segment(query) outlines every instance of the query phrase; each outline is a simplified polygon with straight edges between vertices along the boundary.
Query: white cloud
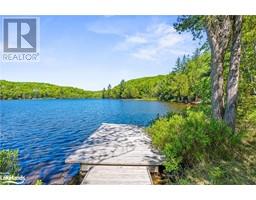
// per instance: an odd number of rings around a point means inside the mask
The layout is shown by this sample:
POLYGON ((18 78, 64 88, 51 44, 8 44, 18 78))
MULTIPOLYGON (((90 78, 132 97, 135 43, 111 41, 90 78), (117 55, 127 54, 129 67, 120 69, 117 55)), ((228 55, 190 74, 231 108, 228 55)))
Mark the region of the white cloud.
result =
POLYGON ((121 21, 119 21, 112 19, 112 16, 104 16, 104 18, 99 20, 93 21, 92 23, 86 24, 86 27, 88 31, 99 34, 106 34, 119 36, 124 37, 125 35, 125 31, 126 31, 124 26, 123 25, 121 21))
POLYGON ((128 36, 126 39, 126 42, 129 43, 133 43, 142 44, 147 43, 147 41, 146 37, 145 37, 141 35, 136 35, 132 36, 128 36))
POLYGON ((143 36, 145 35, 135 34, 137 35, 128 35, 124 36, 124 40, 116 45, 114 48, 116 50, 122 50, 120 51, 126 50, 133 49, 133 48, 141 45, 146 44, 149 42, 147 38, 147 37, 143 36))
POLYGON ((147 60, 155 60, 155 56, 157 53, 157 49, 153 48, 141 48, 139 49, 135 52, 130 54, 133 56, 140 59, 147 60))
POLYGON ((177 44, 182 42, 185 40, 184 35, 180 35, 176 32, 174 28, 169 25, 165 23, 158 23, 160 24, 155 24, 148 27, 146 29, 144 32, 142 32, 130 35, 125 35, 124 40, 115 46, 115 50, 123 50, 129 51, 130 55, 136 58, 146 60, 155 60, 164 55, 169 53, 177 55, 181 55, 181 53, 185 53, 185 51, 179 50, 177 48, 177 44))
POLYGON ((170 58, 172 55, 177 56, 181 56, 185 54, 189 54, 191 50, 188 46, 187 42, 190 41, 191 43, 191 37, 188 36, 188 34, 184 34, 180 35, 168 22, 155 22, 155 23, 143 26, 136 26, 132 27, 129 23, 123 23, 123 21, 114 21, 104 20, 95 22, 88 27, 88 30, 98 34, 109 34, 118 36, 120 41, 116 44, 113 45, 113 51, 119 51, 124 52, 136 59, 147 60, 151 61, 154 60, 164 60, 170 58))
POLYGON ((167 34, 160 37, 158 41, 158 48, 166 48, 174 46, 174 45, 183 40, 183 39, 180 35, 176 36, 178 35, 171 33, 173 34, 167 34))
POLYGON ((121 31, 117 28, 110 26, 99 26, 97 24, 90 26, 88 29, 89 31, 100 34, 111 34, 118 35, 122 35, 122 31, 121 31))

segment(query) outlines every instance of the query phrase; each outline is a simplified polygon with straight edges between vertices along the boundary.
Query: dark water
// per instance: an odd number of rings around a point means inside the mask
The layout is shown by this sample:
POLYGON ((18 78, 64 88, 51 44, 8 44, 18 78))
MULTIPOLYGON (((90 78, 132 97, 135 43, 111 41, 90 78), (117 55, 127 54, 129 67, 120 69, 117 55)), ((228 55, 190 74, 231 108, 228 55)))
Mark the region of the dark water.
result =
POLYGON ((181 109, 174 106, 160 102, 148 101, 124 100, 116 100, 85 99, 81 100, 16 100, 0 101, 1 108, 0 139, 1 137, 0 149, 19 149, 19 162, 21 169, 21 175, 26 176, 26 184, 30 184, 37 179, 41 179, 44 183, 51 184, 55 183, 62 184, 68 181, 71 177, 77 173, 79 169, 79 165, 73 165, 65 164, 64 162, 68 155, 78 148, 85 139, 104 122, 109 123, 123 123, 134 124, 144 126, 148 125, 158 114, 162 115, 171 110, 181 109))

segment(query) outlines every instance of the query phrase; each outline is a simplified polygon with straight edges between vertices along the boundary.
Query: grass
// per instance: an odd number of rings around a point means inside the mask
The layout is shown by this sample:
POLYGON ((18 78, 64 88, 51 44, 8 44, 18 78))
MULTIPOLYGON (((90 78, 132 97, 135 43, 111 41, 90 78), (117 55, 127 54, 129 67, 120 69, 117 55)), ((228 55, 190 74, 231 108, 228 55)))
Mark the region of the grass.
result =
POLYGON ((256 184, 256 146, 255 133, 254 136, 250 135, 249 138, 246 138, 235 152, 234 157, 229 160, 219 159, 221 160, 213 160, 210 162, 203 162, 199 163, 196 167, 192 169, 188 169, 184 171, 184 180, 181 179, 178 183, 183 183, 181 182, 185 180, 187 184, 256 184), (251 137, 255 137, 253 139, 251 137))
POLYGON ((224 159, 211 160, 210 162, 203 162, 199 163, 196 167, 192 169, 188 169, 184 171, 184 179, 179 181, 178 184, 182 184, 184 181, 188 184, 217 184, 224 185, 228 184, 232 185, 249 184, 256 184, 256 129, 252 127, 244 133, 241 143, 234 149, 233 156, 228 160, 224 159))

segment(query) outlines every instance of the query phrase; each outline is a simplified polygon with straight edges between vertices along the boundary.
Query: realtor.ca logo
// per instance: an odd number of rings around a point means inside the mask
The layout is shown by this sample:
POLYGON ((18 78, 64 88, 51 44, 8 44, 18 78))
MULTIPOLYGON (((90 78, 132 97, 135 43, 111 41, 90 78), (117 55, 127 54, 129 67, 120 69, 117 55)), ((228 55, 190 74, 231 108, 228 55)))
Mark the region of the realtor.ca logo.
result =
POLYGON ((2 62, 38 62, 40 54, 39 53, 39 18, 3 18, 3 49, 2 62))

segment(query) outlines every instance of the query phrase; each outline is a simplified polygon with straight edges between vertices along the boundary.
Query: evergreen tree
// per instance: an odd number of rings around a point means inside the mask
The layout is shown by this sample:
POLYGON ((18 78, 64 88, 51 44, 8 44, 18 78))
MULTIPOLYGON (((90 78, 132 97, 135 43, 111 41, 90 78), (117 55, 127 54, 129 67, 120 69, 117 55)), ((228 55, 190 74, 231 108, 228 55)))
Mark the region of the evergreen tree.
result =
POLYGON ((111 88, 112 88, 110 84, 109 84, 107 88, 106 96, 107 98, 111 98, 111 88))
POLYGON ((120 85, 119 94, 119 98, 122 98, 122 95, 125 89, 125 80, 121 80, 120 85))
POLYGON ((103 88, 102 93, 102 97, 103 99, 106 98, 106 90, 107 89, 103 88))

